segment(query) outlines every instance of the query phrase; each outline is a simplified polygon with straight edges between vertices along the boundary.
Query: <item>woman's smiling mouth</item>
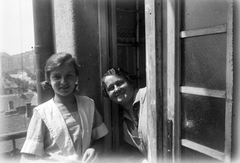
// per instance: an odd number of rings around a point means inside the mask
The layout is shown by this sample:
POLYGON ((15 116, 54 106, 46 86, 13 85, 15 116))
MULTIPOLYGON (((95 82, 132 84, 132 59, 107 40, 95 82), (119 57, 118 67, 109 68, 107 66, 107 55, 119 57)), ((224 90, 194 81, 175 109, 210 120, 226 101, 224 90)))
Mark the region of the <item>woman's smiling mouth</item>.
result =
POLYGON ((69 89, 69 86, 66 86, 58 88, 61 90, 65 90, 69 89))
POLYGON ((123 93, 118 93, 120 94, 116 94, 116 98, 124 98, 125 96, 125 94, 123 93))

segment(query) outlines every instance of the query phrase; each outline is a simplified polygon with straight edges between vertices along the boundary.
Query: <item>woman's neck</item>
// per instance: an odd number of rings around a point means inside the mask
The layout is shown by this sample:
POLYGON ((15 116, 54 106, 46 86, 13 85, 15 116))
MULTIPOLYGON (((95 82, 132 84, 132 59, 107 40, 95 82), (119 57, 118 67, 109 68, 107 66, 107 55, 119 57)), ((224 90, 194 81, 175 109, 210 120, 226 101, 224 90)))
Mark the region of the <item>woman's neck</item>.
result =
POLYGON ((53 97, 53 99, 55 103, 60 103, 65 104, 74 103, 76 100, 74 94, 71 94, 67 96, 62 96, 54 94, 56 95, 53 97))
POLYGON ((55 95, 53 99, 54 101, 54 102, 60 111, 65 114, 65 113, 69 113, 78 111, 76 97, 75 99, 74 93, 73 95, 69 96, 71 95, 67 96, 57 96, 55 95))
POLYGON ((125 110, 129 111, 132 110, 133 106, 132 108, 132 102, 130 103, 126 104, 128 105, 123 106, 125 110))
POLYGON ((131 100, 126 104, 123 106, 122 104, 122 107, 128 111, 132 110, 134 101, 135 101, 136 91, 135 89, 133 92, 133 94, 131 100))
POLYGON ((124 108, 131 118, 133 121, 134 119, 133 108, 132 103, 128 105, 124 107, 124 108))
POLYGON ((122 106, 128 113, 130 116, 131 117, 133 117, 133 104, 135 97, 135 92, 132 98, 126 105, 122 106))

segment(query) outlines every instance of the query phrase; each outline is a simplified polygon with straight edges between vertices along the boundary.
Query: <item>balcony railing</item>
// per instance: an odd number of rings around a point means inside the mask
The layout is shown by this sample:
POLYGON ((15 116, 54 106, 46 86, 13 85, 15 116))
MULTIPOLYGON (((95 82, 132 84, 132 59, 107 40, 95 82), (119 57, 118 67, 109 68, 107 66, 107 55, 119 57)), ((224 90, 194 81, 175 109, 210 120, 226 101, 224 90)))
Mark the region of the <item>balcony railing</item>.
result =
POLYGON ((0 142, 2 142, 12 140, 12 144, 13 148, 12 148, 13 150, 12 151, 8 151, 4 153, 1 153, 2 157, 3 155, 5 159, 19 159, 20 157, 20 153, 18 152, 21 150, 16 147, 16 139, 18 139, 26 137, 27 131, 19 131, 21 132, 17 132, 1 135, 0 136, 0 142))

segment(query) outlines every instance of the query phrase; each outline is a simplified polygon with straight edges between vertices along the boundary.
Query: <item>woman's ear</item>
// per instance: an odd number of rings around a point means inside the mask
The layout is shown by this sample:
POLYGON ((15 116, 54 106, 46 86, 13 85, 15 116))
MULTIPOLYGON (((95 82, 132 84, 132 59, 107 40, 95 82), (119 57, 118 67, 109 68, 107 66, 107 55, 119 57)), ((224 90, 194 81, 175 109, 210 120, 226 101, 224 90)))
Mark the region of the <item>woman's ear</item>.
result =
POLYGON ((44 81, 40 83, 40 84, 44 90, 48 90, 53 88, 52 87, 49 81, 44 81))
POLYGON ((79 93, 79 92, 78 79, 75 81, 75 93, 79 93))
POLYGON ((104 86, 102 86, 102 93, 104 97, 109 97, 107 92, 104 86))

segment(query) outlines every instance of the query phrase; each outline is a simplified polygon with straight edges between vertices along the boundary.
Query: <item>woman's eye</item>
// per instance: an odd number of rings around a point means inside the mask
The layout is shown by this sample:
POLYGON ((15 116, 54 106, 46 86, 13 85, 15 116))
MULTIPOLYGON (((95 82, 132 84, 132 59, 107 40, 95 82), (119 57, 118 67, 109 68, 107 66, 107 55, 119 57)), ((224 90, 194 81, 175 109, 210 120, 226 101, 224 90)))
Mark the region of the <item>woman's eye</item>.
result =
POLYGON ((107 90, 108 92, 114 90, 114 87, 112 86, 108 87, 107 90))
POLYGON ((73 77, 75 75, 72 74, 68 74, 67 77, 73 77))
POLYGON ((124 82, 119 82, 115 85, 119 86, 123 85, 124 82))
POLYGON ((61 77, 59 76, 54 76, 51 78, 55 79, 59 79, 61 77))

